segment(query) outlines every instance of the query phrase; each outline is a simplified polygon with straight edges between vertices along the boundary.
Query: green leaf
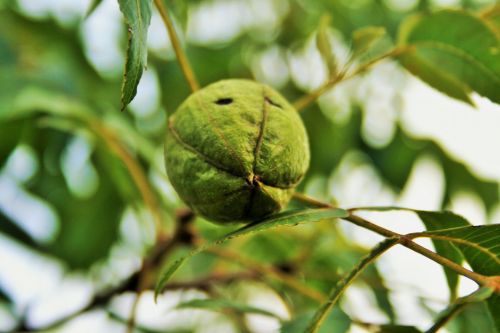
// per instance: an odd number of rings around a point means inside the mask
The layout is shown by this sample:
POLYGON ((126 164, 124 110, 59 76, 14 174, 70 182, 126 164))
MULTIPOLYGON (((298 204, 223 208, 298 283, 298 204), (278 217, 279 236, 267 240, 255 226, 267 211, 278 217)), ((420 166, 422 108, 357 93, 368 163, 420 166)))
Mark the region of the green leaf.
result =
POLYGON ((370 49, 386 35, 387 33, 384 27, 377 27, 371 26, 369 27, 365 27, 355 30, 352 35, 352 57, 356 57, 361 55, 365 52, 370 49))
POLYGON ((122 87, 122 110, 132 101, 136 94, 138 85, 147 61, 147 35, 152 13, 152 0, 118 0, 122 12, 128 27, 128 39, 127 56, 122 87))
POLYGON ((445 310, 441 311, 434 325, 425 332, 430 333, 437 332, 449 322, 451 318, 455 316, 459 312, 467 305, 470 303, 474 303, 483 301, 490 297, 495 291, 491 288, 487 287, 483 287, 464 297, 458 299, 447 307, 445 310))
MULTIPOLYGON (((472 226, 428 232, 422 235, 438 240, 451 242, 463 252, 464 257, 474 271, 486 276, 499 276, 500 274, 500 237, 500 224, 495 224, 491 225, 472 226)), ((495 294, 488 299, 487 304, 498 331, 500 331, 500 318, 497 313, 500 313, 500 295, 495 294)))
POLYGON ((244 304, 226 300, 218 299, 197 299, 193 300, 179 304, 176 308, 193 308, 206 310, 215 311, 219 312, 225 310, 231 310, 235 311, 239 313, 248 314, 257 314, 276 318, 280 319, 277 315, 271 312, 251 306, 244 304))
POLYGON ((452 242, 461 250, 465 258, 475 272, 488 276, 500 275, 500 245, 500 224, 494 224, 492 225, 470 226, 444 230, 440 230, 422 233, 423 237, 429 237, 433 239, 452 242))
POLYGON ((335 208, 328 209, 322 208, 320 209, 309 209, 288 211, 273 215, 265 219, 251 223, 245 226, 227 234, 215 240, 207 242, 206 244, 194 250, 187 255, 173 262, 161 275, 155 288, 155 300, 172 276, 178 269, 184 261, 201 252, 215 245, 221 244, 231 239, 280 226, 295 226, 302 223, 316 222, 324 219, 341 218, 349 216, 346 210, 335 208))
MULTIPOLYGON (((415 211, 424 224, 427 230, 431 231, 436 230, 468 226, 471 224, 462 217, 451 212, 446 211, 440 212, 420 211, 415 211)), ((463 259, 461 252, 452 244, 436 241, 432 241, 437 253, 457 263, 461 263, 463 259)), ((450 299, 455 299, 457 294, 458 276, 455 272, 443 266, 445 274, 450 291, 450 299)))
POLYGON ((490 314, 495 326, 497 332, 500 332, 500 319, 498 315, 500 312, 500 297, 497 292, 497 294, 492 295, 486 302, 490 314))
POLYGON ((334 77, 337 72, 337 62, 335 56, 332 51, 332 46, 330 42, 329 37, 328 31, 331 19, 330 15, 323 15, 320 21, 318 29, 316 36, 316 44, 319 51, 323 60, 327 66, 329 75, 329 77, 334 77))
POLYGON ((500 43, 494 31, 483 21, 479 18, 463 11, 444 10, 430 15, 412 17, 404 22, 399 29, 399 44, 409 47, 408 51, 402 54, 399 59, 405 68, 431 86, 452 97, 472 104, 469 95, 472 90, 492 100, 493 102, 500 103, 500 52, 500 43))
MULTIPOLYGON (((328 316, 325 320, 323 325, 319 331, 319 333, 344 333, 348 331, 350 327, 351 321, 349 317, 342 311, 337 307, 330 312, 328 316)), ((303 333, 307 327, 307 323, 310 321, 314 314, 313 312, 308 312, 297 316, 291 320, 282 324, 280 331, 282 333, 303 333)))

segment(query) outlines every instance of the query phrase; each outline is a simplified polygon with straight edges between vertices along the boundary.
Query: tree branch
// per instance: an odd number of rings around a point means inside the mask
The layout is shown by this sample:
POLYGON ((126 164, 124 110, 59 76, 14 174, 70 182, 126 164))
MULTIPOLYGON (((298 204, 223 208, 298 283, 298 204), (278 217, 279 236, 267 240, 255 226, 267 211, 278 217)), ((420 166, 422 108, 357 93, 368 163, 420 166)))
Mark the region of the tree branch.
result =
MULTIPOLYGON (((498 292, 500 292, 500 278, 495 276, 491 277, 485 276, 469 270, 458 264, 412 241, 411 235, 409 236, 400 234, 372 223, 363 218, 353 214, 352 211, 349 211, 349 216, 343 219, 361 227, 372 231, 387 238, 398 238, 400 239, 399 243, 404 246, 430 259, 443 266, 447 267, 455 272, 468 278, 483 286, 493 287, 498 292)), ((311 205, 317 199, 311 200, 303 200, 304 195, 294 195, 295 198, 311 205)), ((326 207, 323 205, 330 205, 327 203, 321 202, 322 207, 326 207)))

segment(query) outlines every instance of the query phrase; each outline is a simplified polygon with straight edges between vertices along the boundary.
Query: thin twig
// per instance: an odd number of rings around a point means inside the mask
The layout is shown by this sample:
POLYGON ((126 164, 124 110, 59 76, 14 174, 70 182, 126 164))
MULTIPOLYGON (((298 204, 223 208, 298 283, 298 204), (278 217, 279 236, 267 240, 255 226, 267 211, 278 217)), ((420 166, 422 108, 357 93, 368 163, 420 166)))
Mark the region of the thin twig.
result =
POLYGON ((427 330, 426 333, 436 333, 447 324, 450 320, 464 309, 469 303, 456 303, 451 306, 448 310, 445 315, 439 318, 434 324, 434 325, 427 330))
POLYGON ((173 47, 181 68, 186 79, 190 87, 192 92, 199 90, 199 84, 186 56, 182 48, 174 27, 167 10, 162 0, 153 0, 163 21, 167 30, 171 43, 173 47))
POLYGON ((394 57, 408 51, 408 47, 402 47, 398 48, 395 48, 383 54, 382 55, 363 64, 350 73, 346 70, 342 71, 330 79, 325 83, 318 88, 312 91, 306 95, 300 98, 292 104, 296 110, 300 111, 315 101, 321 96, 333 87, 339 83, 350 79, 367 70, 372 66, 380 61, 389 57, 394 57))
POLYGON ((136 295, 131 307, 129 319, 127 320, 127 324, 126 333, 133 333, 134 329, 136 325, 136 319, 137 309, 142 293, 142 291, 138 291, 136 295))

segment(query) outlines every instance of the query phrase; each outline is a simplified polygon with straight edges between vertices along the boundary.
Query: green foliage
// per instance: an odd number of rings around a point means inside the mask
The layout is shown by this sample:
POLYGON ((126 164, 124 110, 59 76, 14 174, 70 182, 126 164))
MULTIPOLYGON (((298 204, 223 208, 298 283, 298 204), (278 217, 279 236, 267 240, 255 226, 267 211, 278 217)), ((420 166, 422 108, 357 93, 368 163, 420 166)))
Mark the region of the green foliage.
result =
MULTIPOLYGON (((244 273, 273 289, 290 311, 291 321, 282 322, 282 332, 304 332, 321 303, 328 299, 333 303, 319 308, 325 318, 319 332, 347 332, 354 324, 378 332, 419 332, 420 327, 398 325, 399 310, 391 301, 398 290, 387 284, 384 268, 368 264, 381 253, 380 248, 371 253, 331 220, 349 217, 349 211, 333 208, 308 209, 309 204, 291 203, 285 211, 237 228, 210 224, 201 218, 184 222, 182 213, 185 208, 166 177, 161 159, 167 114, 172 114, 190 94, 179 64, 171 59, 172 53, 148 52, 148 30, 154 10, 152 1, 118 1, 124 19, 123 32, 128 33, 128 46, 117 42, 126 54, 124 78, 113 76, 97 67, 94 60, 99 45, 89 45, 85 18, 101 14, 101 0, 93 0, 77 19, 68 22, 56 11, 29 13, 22 1, 0 1, 0 185, 5 179, 25 196, 31 198, 55 216, 53 233, 42 239, 33 231, 38 215, 21 220, 10 212, 23 209, 6 200, 9 188, 0 189, 0 246, 6 238, 36 260, 47 258, 61 265, 62 274, 88 278, 102 293, 90 296, 109 313, 109 319, 125 327, 130 320, 107 309, 110 298, 121 291, 134 291, 138 273, 133 273, 131 285, 119 285, 131 277, 106 270, 105 265, 119 267, 125 258, 114 255, 114 247, 139 248, 146 263, 155 266, 143 282, 147 289, 163 290, 175 272, 179 284, 195 285, 205 278, 244 273), (329 311, 355 277, 375 296, 373 306, 387 314, 387 324, 365 323, 341 303, 329 311), (162 105, 149 111, 143 104, 130 107, 130 112, 119 112, 134 99, 146 64, 156 79, 154 90, 162 105), (87 153, 76 153, 95 174, 94 181, 87 180, 85 170, 64 160, 74 142, 85 142, 87 153), (152 238, 138 240, 149 231, 152 215, 164 230, 155 247, 151 248, 152 238), (34 163, 20 162, 16 154, 25 147, 34 163), (76 190, 67 172, 72 172, 88 192, 76 190), (32 173, 24 178, 15 175, 31 165, 32 173), (169 246, 173 228, 180 232, 169 246), (139 225, 140 231, 134 230, 130 219, 139 225), (304 224, 299 228, 276 228, 304 224), (159 268, 165 263, 170 263, 163 272, 159 268), (224 247, 218 245, 236 238, 224 247), (102 282, 101 269, 107 277, 102 282)), ((200 0, 183 1, 163 0, 177 29, 183 29, 183 47, 202 85, 230 78, 257 79, 257 68, 265 69, 265 80, 279 72, 284 75, 279 90, 288 101, 298 100, 304 93, 304 85, 294 71, 295 51, 314 40, 328 70, 329 81, 349 66, 347 73, 366 72, 383 54, 392 54, 402 67, 440 91, 470 104, 473 91, 499 104, 500 78, 500 6, 479 8, 478 2, 464 1, 461 10, 434 11, 425 0, 409 10, 393 7, 394 1, 295 0, 269 1, 263 13, 260 2, 242 1, 247 19, 238 29, 224 31, 225 42, 212 42, 196 30, 195 14, 215 9, 218 1, 200 0), (267 20, 252 24, 247 18, 258 14, 267 20), (269 63, 268 53, 277 58, 269 63), (339 45, 331 46, 332 36, 339 45)), ((346 96, 335 96, 341 107, 324 103, 312 105, 301 114, 310 140, 311 166, 298 189, 330 202, 338 173, 350 178, 351 169, 344 172, 338 166, 351 154, 356 154, 384 187, 399 196, 419 158, 431 156, 443 169, 445 181, 442 209, 447 209, 457 194, 470 192, 482 201, 489 219, 500 201, 498 180, 484 179, 436 140, 414 138, 400 121, 395 121, 395 132, 389 143, 374 147, 363 131, 366 109, 372 109, 361 93, 353 106, 346 96)), ((426 231, 409 236, 430 238, 437 253, 459 264, 466 260, 474 273, 485 277, 500 276, 499 225, 471 226, 468 221, 451 212, 413 210, 424 223, 426 231)), ((448 331, 455 333, 500 331, 500 297, 486 286, 466 298, 456 298, 458 272, 443 266, 452 298, 451 305, 436 317, 436 324, 445 317, 448 331)), ((246 281, 219 280, 208 286, 199 284, 207 299, 191 301, 177 306, 215 311, 232 318, 257 313, 281 322, 271 313, 226 295, 238 283, 246 288, 246 281)), ((25 329, 29 310, 40 301, 35 297, 27 305, 7 283, 0 285, 0 311, 19 323, 12 331, 25 329)), ((135 330, 146 332, 178 331, 167 327, 153 329, 137 321, 135 330)), ((382 250, 394 245, 398 239, 388 238, 382 250)), ((494 150, 494 146, 476 149, 494 150)))
MULTIPOLYGON (((424 224, 427 230, 431 231, 435 230, 469 226, 469 222, 462 217, 451 212, 438 212, 416 211, 417 214, 424 224)), ((462 254, 460 252, 453 244, 449 244, 437 241, 432 241, 437 253, 457 263, 461 264, 463 260, 462 254)), ((450 268, 443 267, 445 272, 450 292, 451 300, 455 299, 458 285, 458 275, 449 269, 450 268)))
POLYGON ((435 88, 453 97, 468 103, 472 103, 469 97, 470 92, 474 91, 490 99, 496 103, 500 103, 498 92, 500 88, 500 43, 498 37, 491 28, 479 18, 466 12, 447 10, 424 16, 411 17, 401 27, 399 33, 399 44, 410 48, 400 58, 401 63, 411 72, 435 88))
POLYGON ((122 88, 122 110, 132 101, 136 94, 138 85, 144 69, 147 63, 147 35, 152 13, 152 0, 137 1, 131 0, 119 0, 120 8, 124 16, 128 26, 128 38, 127 57, 122 88))
MULTIPOLYGON (((498 245, 500 238, 500 225, 475 226, 470 226, 450 229, 448 230, 439 230, 427 233, 432 239, 451 242, 461 250, 465 259, 474 271, 489 276, 496 276, 500 271, 500 249, 498 245)), ((487 301, 488 306, 493 319, 494 319, 497 330, 500 330, 500 320, 497 315, 500 310, 500 296, 494 293, 487 301)))
POLYGON ((281 226, 295 226, 302 223, 316 222, 320 220, 347 217, 346 210, 333 208, 329 209, 324 208, 322 209, 309 209, 292 211, 288 211, 273 215, 269 217, 246 225, 217 239, 213 240, 193 251, 186 256, 176 260, 162 273, 155 288, 155 299, 164 288, 172 276, 186 260, 199 253, 215 245, 221 244, 234 238, 243 236, 281 226))

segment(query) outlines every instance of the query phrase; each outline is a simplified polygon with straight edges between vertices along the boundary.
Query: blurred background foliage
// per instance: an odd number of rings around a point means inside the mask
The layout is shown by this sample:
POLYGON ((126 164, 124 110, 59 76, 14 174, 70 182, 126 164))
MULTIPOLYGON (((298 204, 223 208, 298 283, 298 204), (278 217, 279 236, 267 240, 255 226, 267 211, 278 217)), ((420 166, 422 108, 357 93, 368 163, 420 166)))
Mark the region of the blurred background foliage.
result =
MULTIPOLYGON (((120 92, 126 45, 126 28, 115 1, 0 1, 0 6, 0 262, 0 331, 38 330, 48 327, 55 331, 123 331, 131 302, 130 291, 108 298, 102 296, 127 283, 154 242, 154 223, 158 220, 172 234, 181 204, 164 174, 162 140, 167 117, 190 93, 156 11, 153 15, 148 42, 148 64, 135 99, 125 112, 120 112, 120 92), (88 310, 78 318, 70 314, 88 310), (99 303, 96 294, 107 301, 99 303)), ((431 160, 433 167, 443 170, 443 187, 429 185, 428 192, 442 192, 433 209, 452 208, 454 200, 465 193, 484 208, 485 224, 499 214, 499 178, 483 175, 435 138, 413 135, 402 119, 405 87, 409 87, 409 75, 393 61, 386 61, 362 77, 343 83, 301 113, 309 134, 312 154, 311 167, 300 189, 323 200, 338 202, 342 207, 395 203, 408 185, 419 162, 431 160)), ((326 79, 326 67, 314 45, 319 22, 326 12, 332 17, 328 34, 339 62, 345 61, 354 30, 369 26, 384 26, 390 40, 396 41, 399 24, 412 13, 431 12, 443 8, 461 8, 476 13, 494 2, 485 0, 272 0, 164 0, 172 10, 176 26, 201 85, 232 77, 253 78, 276 87, 292 102, 326 79)), ((280 321, 295 318, 283 326, 283 332, 298 332, 317 305, 318 297, 307 297, 279 276, 286 276, 320 297, 368 251, 366 242, 358 241, 345 229, 321 223, 293 228, 286 228, 233 241, 216 252, 205 253, 191 260, 176 276, 178 283, 212 277, 215 282, 196 291, 186 287, 168 293, 155 309, 147 292, 135 329, 146 332, 209 332, 242 331, 264 332, 278 330, 280 321), (234 304, 218 306, 212 314, 205 304, 192 305, 203 310, 174 310, 178 303, 209 296, 272 311, 278 319, 234 304)), ((411 326, 426 328, 448 300, 411 294, 420 309, 412 321, 395 308, 399 290, 393 290, 379 266, 373 266, 362 275, 357 292, 370 300, 368 304, 348 300, 332 313, 323 327, 324 332, 411 332, 411 326), (375 313, 373 323, 363 317, 364 307, 375 313), (397 323, 410 326, 376 326, 397 323)), ((493 332, 492 322, 482 304, 468 307, 447 326, 448 332, 493 332)), ((212 239, 231 229, 197 219, 167 261, 186 252, 202 239, 212 239)), ((498 142, 490 142, 490 147, 476 147, 494 153, 498 142)), ((355 300, 360 297, 354 293, 345 297, 355 300)))

